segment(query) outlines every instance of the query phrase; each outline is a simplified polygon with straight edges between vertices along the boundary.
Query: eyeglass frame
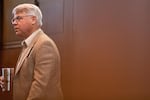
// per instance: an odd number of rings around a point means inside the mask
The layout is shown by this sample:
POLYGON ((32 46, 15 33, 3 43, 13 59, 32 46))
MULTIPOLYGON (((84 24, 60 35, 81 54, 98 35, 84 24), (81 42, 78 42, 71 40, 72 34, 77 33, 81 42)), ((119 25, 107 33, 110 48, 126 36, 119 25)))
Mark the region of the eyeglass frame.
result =
POLYGON ((16 20, 17 24, 21 19, 22 21, 23 17, 33 16, 35 15, 25 15, 23 16, 18 16, 14 18, 11 19, 11 23, 14 23, 16 20))

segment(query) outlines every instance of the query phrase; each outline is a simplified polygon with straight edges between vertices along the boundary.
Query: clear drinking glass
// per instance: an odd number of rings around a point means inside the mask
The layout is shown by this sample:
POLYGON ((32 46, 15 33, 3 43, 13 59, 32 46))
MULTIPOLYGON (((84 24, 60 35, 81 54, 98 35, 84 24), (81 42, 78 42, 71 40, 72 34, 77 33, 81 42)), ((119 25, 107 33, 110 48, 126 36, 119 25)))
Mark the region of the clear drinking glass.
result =
POLYGON ((2 92, 9 91, 11 91, 12 84, 12 80, 14 73, 14 68, 1 68, 1 75, 3 84, 1 86, 2 92))

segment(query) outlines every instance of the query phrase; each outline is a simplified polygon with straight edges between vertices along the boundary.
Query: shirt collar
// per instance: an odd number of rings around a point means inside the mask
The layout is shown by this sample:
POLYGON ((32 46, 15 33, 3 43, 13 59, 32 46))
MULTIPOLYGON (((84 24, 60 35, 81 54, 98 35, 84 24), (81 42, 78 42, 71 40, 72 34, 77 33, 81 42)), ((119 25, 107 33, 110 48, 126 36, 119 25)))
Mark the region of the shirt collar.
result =
POLYGON ((32 42, 32 41, 36 35, 37 35, 39 31, 41 31, 40 27, 39 29, 38 29, 34 32, 27 38, 21 42, 21 45, 24 46, 28 47, 32 42))

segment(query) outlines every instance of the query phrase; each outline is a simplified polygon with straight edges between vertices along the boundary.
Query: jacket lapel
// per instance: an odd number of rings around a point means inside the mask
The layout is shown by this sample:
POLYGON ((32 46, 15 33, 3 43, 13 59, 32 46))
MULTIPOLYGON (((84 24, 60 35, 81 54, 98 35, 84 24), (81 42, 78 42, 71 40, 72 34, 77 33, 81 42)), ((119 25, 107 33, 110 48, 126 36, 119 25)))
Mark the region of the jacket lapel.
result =
POLYGON ((28 54, 29 56, 29 54, 32 49, 33 48, 26 48, 23 52, 20 58, 21 59, 17 59, 19 60, 16 67, 15 76, 19 70, 20 69, 22 64, 23 64, 24 61, 27 56, 28 54))
POLYGON ((37 35, 33 40, 30 46, 25 49, 22 53, 21 57, 19 58, 16 66, 15 75, 18 73, 21 68, 23 63, 27 56, 28 57, 29 56, 31 52, 33 47, 34 47, 34 45, 38 39, 39 37, 41 32, 40 30, 40 34, 39 32, 37 35))

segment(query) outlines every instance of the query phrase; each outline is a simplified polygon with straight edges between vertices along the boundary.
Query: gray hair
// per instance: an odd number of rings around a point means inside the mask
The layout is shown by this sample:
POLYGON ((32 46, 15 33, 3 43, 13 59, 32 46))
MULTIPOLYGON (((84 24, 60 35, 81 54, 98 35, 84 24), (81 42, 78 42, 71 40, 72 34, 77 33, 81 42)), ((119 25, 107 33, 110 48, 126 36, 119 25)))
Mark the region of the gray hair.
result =
POLYGON ((19 13, 23 13, 24 11, 27 15, 31 15, 36 16, 37 20, 37 21, 41 27, 43 23, 42 22, 42 13, 39 7, 33 4, 23 3, 25 4, 20 4, 13 9, 12 12, 13 15, 19 13))

